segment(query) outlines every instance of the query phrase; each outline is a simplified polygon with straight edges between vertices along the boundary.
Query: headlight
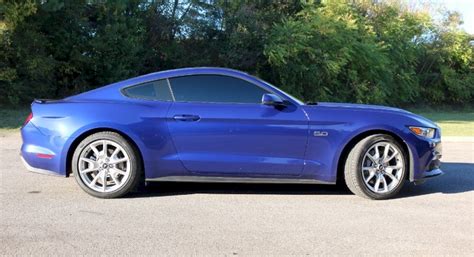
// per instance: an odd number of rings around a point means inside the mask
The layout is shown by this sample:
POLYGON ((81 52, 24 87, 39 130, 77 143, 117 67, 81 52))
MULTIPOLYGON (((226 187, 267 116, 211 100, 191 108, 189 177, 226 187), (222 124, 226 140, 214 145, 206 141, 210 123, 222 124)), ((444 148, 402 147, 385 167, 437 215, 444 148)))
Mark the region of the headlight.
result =
POLYGON ((434 138, 436 129, 432 128, 418 127, 410 126, 409 129, 415 134, 419 136, 431 139, 434 138))

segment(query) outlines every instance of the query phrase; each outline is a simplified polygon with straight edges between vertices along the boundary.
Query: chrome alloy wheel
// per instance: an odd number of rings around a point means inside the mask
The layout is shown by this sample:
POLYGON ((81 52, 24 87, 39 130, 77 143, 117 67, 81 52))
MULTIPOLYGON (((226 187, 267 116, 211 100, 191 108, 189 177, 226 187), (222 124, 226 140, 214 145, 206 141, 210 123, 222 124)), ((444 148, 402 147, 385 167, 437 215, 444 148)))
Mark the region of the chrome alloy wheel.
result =
POLYGON ((404 160, 400 149, 396 146, 388 142, 380 142, 371 146, 366 152, 363 158, 362 165, 362 177, 368 189, 375 193, 388 193, 395 189, 400 183, 403 183, 404 166, 404 160))
POLYGON ((130 177, 130 159, 126 151, 118 144, 110 140, 99 140, 93 142, 86 146, 80 155, 78 166, 79 174, 84 183, 91 189, 98 192, 112 192, 121 188, 130 177))

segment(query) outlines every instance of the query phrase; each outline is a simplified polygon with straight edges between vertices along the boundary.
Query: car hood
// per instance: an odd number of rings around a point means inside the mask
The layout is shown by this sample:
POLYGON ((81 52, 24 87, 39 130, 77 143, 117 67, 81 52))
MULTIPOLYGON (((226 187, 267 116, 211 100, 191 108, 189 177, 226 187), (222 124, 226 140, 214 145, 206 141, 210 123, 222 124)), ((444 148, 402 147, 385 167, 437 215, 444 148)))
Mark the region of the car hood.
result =
POLYGON ((378 105, 360 104, 344 103, 324 102, 318 102, 318 106, 334 108, 352 109, 361 110, 381 111, 398 112, 404 113, 408 113, 413 114, 410 112, 402 109, 391 107, 378 105))
POLYGON ((305 110, 312 113, 312 109, 323 108, 328 108, 335 109, 343 111, 354 111, 372 113, 376 112, 381 113, 381 112, 388 113, 392 115, 403 116, 415 122, 411 125, 419 125, 428 127, 439 128, 434 122, 426 118, 403 109, 392 107, 378 105, 360 104, 343 103, 323 102, 318 102, 317 105, 305 105, 305 110))

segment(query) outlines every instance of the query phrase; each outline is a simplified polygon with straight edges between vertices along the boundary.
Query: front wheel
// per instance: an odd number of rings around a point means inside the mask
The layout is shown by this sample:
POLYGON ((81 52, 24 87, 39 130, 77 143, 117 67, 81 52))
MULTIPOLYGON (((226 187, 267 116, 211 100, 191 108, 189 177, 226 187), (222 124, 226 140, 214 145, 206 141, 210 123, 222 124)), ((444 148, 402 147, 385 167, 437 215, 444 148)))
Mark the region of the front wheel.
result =
POLYGON ((130 143, 119 134, 112 132, 98 132, 87 137, 76 147, 72 160, 72 168, 76 181, 83 190, 93 196, 101 198, 113 198, 123 196, 136 188, 141 178, 141 168, 138 153, 130 143))
POLYGON ((356 144, 347 157, 344 169, 345 180, 348 187, 354 194, 366 198, 379 200, 393 197, 400 191, 404 184, 407 168, 407 160, 405 152, 398 142, 393 137, 383 134, 368 136, 356 144))

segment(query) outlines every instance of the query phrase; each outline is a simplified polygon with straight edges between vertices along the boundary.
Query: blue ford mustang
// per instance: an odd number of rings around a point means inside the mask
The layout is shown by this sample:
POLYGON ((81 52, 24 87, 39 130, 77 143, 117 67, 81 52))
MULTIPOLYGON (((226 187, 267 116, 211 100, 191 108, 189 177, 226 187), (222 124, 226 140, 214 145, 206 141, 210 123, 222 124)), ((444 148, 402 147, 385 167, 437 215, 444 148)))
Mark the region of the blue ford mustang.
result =
POLYGON ((305 104, 266 82, 242 72, 220 68, 187 68, 154 73, 130 79, 60 100, 35 100, 32 104, 32 111, 21 130, 23 142, 21 155, 25 165, 30 171, 67 176, 72 172, 80 187, 93 196, 104 198, 120 197, 134 189, 144 181, 246 182, 335 184, 338 180, 344 182, 353 193, 369 199, 387 199, 398 193, 406 180, 420 184, 427 178, 442 174, 440 168, 441 144, 439 127, 431 121, 404 110, 372 105, 325 103, 305 104))

